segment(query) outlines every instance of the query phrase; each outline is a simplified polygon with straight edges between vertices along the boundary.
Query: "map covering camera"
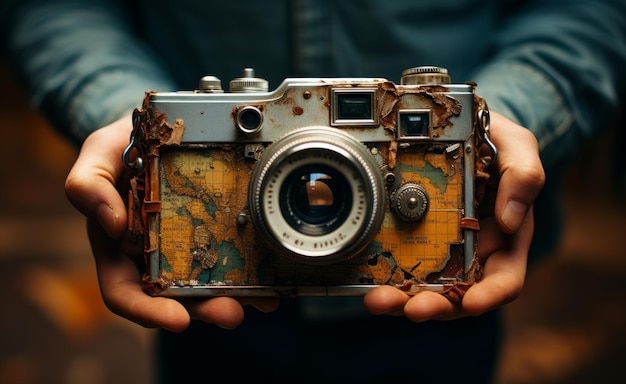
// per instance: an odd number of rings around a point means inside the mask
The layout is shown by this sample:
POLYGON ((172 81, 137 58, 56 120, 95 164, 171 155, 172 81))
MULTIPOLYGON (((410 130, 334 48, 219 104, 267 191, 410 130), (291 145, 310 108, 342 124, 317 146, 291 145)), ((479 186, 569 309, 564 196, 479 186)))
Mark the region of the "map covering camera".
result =
POLYGON ((476 254, 477 208, 488 175, 483 169, 493 161, 497 151, 489 139, 489 114, 484 100, 474 94, 475 83, 452 84, 445 68, 417 67, 404 71, 399 85, 382 78, 289 78, 270 93, 267 81, 256 77, 252 69, 245 69, 242 77, 230 81, 230 92, 223 92, 220 80, 212 76, 202 77, 197 91, 147 92, 142 107, 134 111, 131 140, 123 155, 123 163, 137 171, 129 193, 129 225, 131 233, 143 237, 146 265, 143 288, 151 294, 170 296, 236 296, 361 295, 377 285, 392 285, 410 294, 425 290, 437 291, 458 301, 469 286, 482 277, 476 254))

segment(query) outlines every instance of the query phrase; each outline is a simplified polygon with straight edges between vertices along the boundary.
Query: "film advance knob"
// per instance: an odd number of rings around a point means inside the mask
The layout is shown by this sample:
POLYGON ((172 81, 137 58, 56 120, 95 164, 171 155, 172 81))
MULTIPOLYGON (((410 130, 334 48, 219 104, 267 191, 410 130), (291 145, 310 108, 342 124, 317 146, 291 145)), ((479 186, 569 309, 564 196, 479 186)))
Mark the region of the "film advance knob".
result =
POLYGON ((429 204, 429 199, 426 190, 420 185, 412 183, 408 183, 401 186, 392 193, 391 200, 391 206, 393 210, 402 220, 409 221, 417 221, 421 219, 428 210, 429 204))

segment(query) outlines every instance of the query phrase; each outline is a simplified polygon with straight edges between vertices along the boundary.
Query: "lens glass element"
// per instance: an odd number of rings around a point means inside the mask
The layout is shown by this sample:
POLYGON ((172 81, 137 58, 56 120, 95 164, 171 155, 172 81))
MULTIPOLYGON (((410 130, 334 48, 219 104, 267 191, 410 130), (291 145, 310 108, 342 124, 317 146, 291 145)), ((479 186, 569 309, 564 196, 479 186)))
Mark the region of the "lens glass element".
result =
POLYGON ((288 176, 280 189, 280 206, 286 220, 293 228, 302 233, 315 236, 330 233, 345 221, 349 214, 352 207, 352 198, 351 187, 343 174, 330 167, 322 165, 308 165, 295 170, 288 176))

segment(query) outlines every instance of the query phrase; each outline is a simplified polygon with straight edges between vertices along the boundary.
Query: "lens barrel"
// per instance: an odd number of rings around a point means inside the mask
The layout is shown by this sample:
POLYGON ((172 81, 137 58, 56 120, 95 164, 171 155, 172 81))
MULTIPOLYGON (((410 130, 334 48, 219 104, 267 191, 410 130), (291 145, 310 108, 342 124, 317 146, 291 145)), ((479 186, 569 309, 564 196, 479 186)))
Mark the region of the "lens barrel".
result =
POLYGON ((264 151, 251 176, 248 194, 251 217, 259 234, 275 252, 299 262, 310 264, 328 264, 344 260, 356 254, 369 244, 381 226, 384 215, 385 201, 384 183, 378 164, 365 146, 349 134, 333 128, 316 126, 301 128, 274 142, 264 151))

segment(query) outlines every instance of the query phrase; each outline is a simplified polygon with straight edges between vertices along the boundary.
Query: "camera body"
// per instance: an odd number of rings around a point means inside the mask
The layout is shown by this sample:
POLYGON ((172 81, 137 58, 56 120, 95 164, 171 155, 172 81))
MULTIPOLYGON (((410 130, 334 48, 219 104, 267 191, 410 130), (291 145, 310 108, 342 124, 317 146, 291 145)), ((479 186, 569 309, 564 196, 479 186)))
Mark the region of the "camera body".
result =
POLYGON ((123 155, 124 164, 137 170, 129 195, 129 226, 131 233, 143 237, 146 266, 144 286, 149 294, 171 296, 292 296, 361 295, 377 285, 392 285, 410 294, 424 290, 440 291, 452 299, 459 299, 470 285, 480 279, 480 266, 476 258, 477 208, 488 173, 482 171, 497 154, 488 137, 489 117, 485 102, 474 93, 475 83, 452 84, 445 68, 418 67, 405 70, 400 84, 378 78, 290 78, 270 93, 266 81, 255 77, 252 69, 245 69, 243 76, 230 82, 230 92, 223 92, 219 79, 209 76, 202 78, 197 91, 147 92, 142 107, 134 111, 131 140, 123 155))

